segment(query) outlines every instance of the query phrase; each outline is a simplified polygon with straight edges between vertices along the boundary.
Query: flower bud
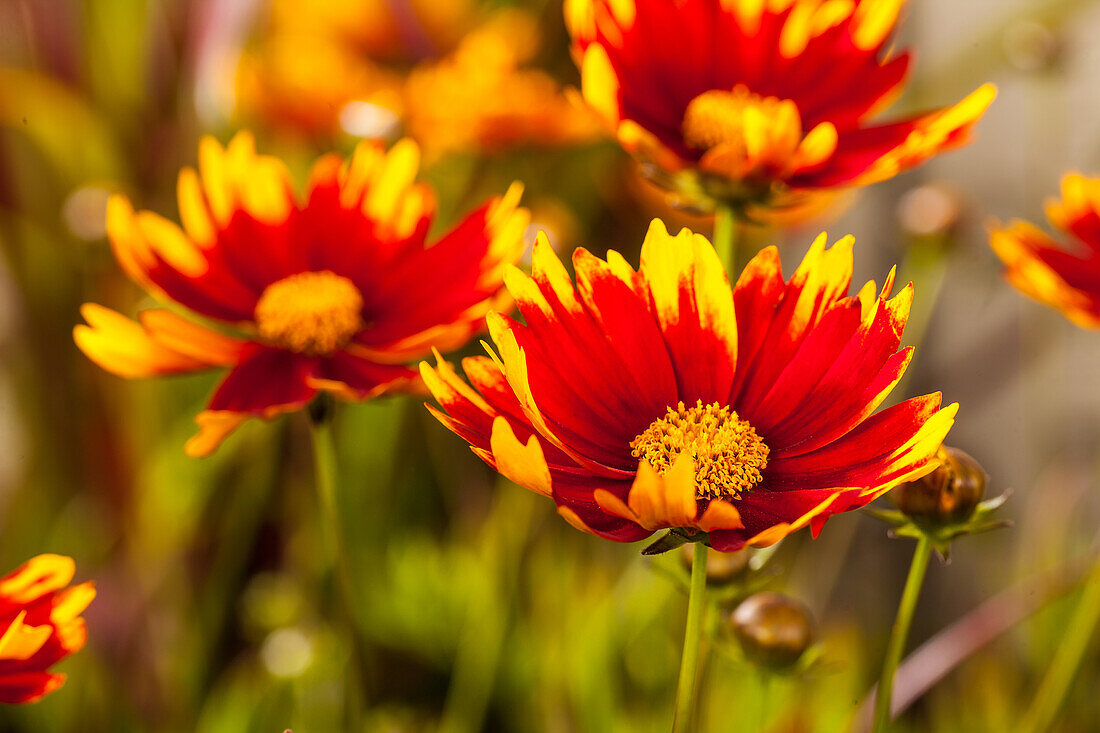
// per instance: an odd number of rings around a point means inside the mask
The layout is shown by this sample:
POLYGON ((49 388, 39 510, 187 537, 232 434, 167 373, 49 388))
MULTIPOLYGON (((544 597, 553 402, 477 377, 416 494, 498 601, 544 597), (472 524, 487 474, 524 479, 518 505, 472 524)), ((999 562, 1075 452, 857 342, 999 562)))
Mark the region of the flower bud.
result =
POLYGON ((985 472, 975 459, 957 448, 942 446, 937 456, 942 464, 933 471, 920 479, 900 485, 891 492, 891 497, 898 508, 910 518, 935 524, 946 524, 962 522, 969 518, 983 498, 986 480, 985 472))
POLYGON ((796 600, 782 594, 771 592, 761 592, 751 596, 737 606, 730 617, 729 623, 745 654, 754 664, 773 669, 782 669, 794 665, 813 642, 813 621, 809 609, 796 600))
MULTIPOLYGON (((710 549, 707 554, 706 569, 706 581, 708 586, 720 586, 729 584, 743 575, 748 566, 751 550, 745 549, 730 553, 710 549)), ((693 544, 686 544, 681 547, 680 553, 681 560, 685 568, 690 572, 692 567, 694 548, 693 544)))

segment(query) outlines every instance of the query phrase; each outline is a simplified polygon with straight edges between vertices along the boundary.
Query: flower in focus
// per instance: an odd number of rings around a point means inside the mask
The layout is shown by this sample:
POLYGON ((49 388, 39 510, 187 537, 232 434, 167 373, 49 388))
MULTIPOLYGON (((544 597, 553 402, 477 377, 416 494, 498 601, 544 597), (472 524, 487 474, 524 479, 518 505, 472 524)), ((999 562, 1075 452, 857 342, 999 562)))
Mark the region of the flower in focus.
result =
POLYGON ((80 615, 95 597, 94 585, 90 581, 67 588, 74 575, 75 565, 71 558, 55 555, 40 555, 30 560, 0 580, 0 703, 31 703, 61 686, 65 680, 65 675, 47 671, 56 663, 84 646, 87 634, 84 620, 80 615))
POLYGON ((1062 201, 1050 200, 1046 207, 1047 217, 1054 226, 1073 237, 1077 241, 1067 246, 1061 244, 1036 227, 1024 221, 1013 221, 1006 227, 992 229, 991 246, 1007 267, 1006 278, 1023 293, 1036 300, 1059 310, 1070 320, 1081 327, 1093 329, 1100 328, 1100 179, 1089 179, 1077 173, 1069 173, 1062 179, 1062 201))
POLYGON ((198 316, 221 324, 214 329, 162 307, 143 311, 137 322, 101 306, 87 303, 81 311, 88 324, 75 327, 74 338, 86 355, 106 370, 124 377, 147 377, 224 367, 230 370, 197 420, 202 430, 186 445, 189 455, 206 455, 248 416, 266 417, 299 409, 323 391, 347 399, 367 399, 411 384, 416 372, 405 365, 435 348, 446 350, 460 346, 481 327, 486 310, 501 302, 503 267, 521 257, 527 211, 517 207, 520 186, 479 208, 429 247, 426 236, 433 217, 434 197, 426 185, 414 183, 420 153, 412 141, 401 141, 387 153, 378 145, 362 142, 348 162, 329 154, 315 162, 304 199, 297 201, 285 166, 277 159, 256 154, 252 136, 240 132, 224 150, 212 137, 202 139, 198 172, 186 167, 180 174, 178 192, 182 228, 152 212, 135 213, 127 199, 116 195, 109 203, 107 229, 116 258, 127 274, 155 297, 184 306, 198 316))
POLYGON ((905 0, 566 0, 566 20, 581 73, 583 96, 654 180, 681 197, 742 209, 815 208, 807 199, 835 195, 836 189, 877 183, 917 165, 941 151, 962 145, 996 93, 992 85, 985 85, 954 106, 887 124, 872 125, 869 120, 896 97, 904 86, 911 57, 906 53, 891 57, 887 48, 905 0))
POLYGON ((441 422, 470 443, 475 453, 513 482, 554 499, 561 515, 581 530, 617 541, 636 541, 664 527, 723 551, 769 545, 808 524, 816 536, 828 516, 864 505, 900 483, 925 475, 936 467, 936 452, 954 420, 957 404, 942 409, 939 393, 915 398, 874 413, 902 376, 913 350, 898 348, 912 298, 911 284, 892 297, 893 272, 879 295, 871 282, 855 296, 847 296, 852 272, 852 239, 846 238, 827 250, 824 235, 817 239, 790 280, 784 281, 776 248, 763 249, 748 265, 732 290, 715 251, 705 238, 685 230, 673 238, 656 219, 644 240, 638 272, 613 250, 604 261, 579 248, 574 254, 576 286, 545 240, 536 244, 532 276, 510 268, 504 279, 525 323, 492 313, 487 318, 496 353, 462 361, 468 384, 445 362, 420 365, 425 382, 445 412, 434 411, 441 422))
POLYGON ((566 99, 556 81, 543 71, 526 67, 538 46, 538 29, 533 16, 517 10, 499 12, 482 26, 465 37, 455 52, 437 62, 426 62, 412 71, 405 87, 405 118, 408 135, 421 142, 427 155, 472 151, 495 152, 503 148, 527 144, 564 145, 593 138, 598 132, 598 125, 590 112, 566 99))

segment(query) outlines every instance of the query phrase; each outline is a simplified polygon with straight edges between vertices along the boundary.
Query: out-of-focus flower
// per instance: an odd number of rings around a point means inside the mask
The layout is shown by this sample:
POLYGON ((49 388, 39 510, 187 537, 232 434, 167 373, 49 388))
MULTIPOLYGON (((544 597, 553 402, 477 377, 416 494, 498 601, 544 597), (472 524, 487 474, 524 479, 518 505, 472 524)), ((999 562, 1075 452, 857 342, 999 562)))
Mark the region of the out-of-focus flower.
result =
POLYGON ((402 98, 402 75, 368 60, 352 48, 336 43, 332 39, 307 33, 277 35, 265 40, 261 51, 245 52, 238 66, 237 103, 239 110, 248 121, 263 120, 276 126, 316 136, 330 136, 339 130, 341 114, 348 104, 370 104, 395 116, 400 113, 402 98))
POLYGON ((1078 173, 1069 173, 1062 179, 1062 200, 1049 200, 1046 207, 1047 217, 1054 226, 1076 239, 1076 244, 1062 245, 1030 223, 1017 220, 1004 227, 994 227, 991 232, 991 246, 1007 267, 1006 278, 1021 291, 1036 300, 1059 310, 1071 321, 1082 327, 1093 329, 1100 328, 1100 179, 1090 179, 1078 173))
POLYGON ((55 555, 40 555, 30 560, 0 580, 0 703, 31 703, 61 686, 65 680, 65 674, 50 673, 49 668, 65 657, 84 647, 87 634, 84 620, 80 615, 95 597, 94 585, 90 581, 67 588, 75 573, 75 564, 71 558, 55 555))
POLYGON ((426 153, 434 156, 450 152, 495 152, 508 147, 528 144, 563 145, 593 138, 599 130, 596 120, 588 111, 565 98, 558 83, 543 71, 524 67, 531 59, 538 45, 538 29, 532 16, 516 10, 499 13, 482 27, 466 36, 454 53, 436 62, 423 64, 412 72, 405 87, 405 115, 407 133, 423 145, 426 153))
POLYGON ((305 198, 297 202, 286 167, 277 159, 256 154, 252 136, 240 132, 224 150, 213 138, 203 138, 199 153, 199 172, 187 167, 179 174, 178 199, 183 228, 151 212, 136 213, 124 197, 111 198, 107 229, 118 262, 133 280, 161 300, 172 301, 236 331, 233 336, 182 317, 165 307, 145 310, 137 322, 101 306, 87 303, 81 311, 89 325, 74 328, 77 345, 102 368, 124 377, 148 377, 229 366, 230 370, 197 420, 202 430, 186 445, 189 455, 206 455, 249 416, 266 417, 299 409, 322 391, 347 399, 367 399, 415 382, 415 372, 405 364, 435 348, 446 350, 461 345, 482 326, 485 311, 499 303, 504 266, 520 258, 528 213, 517 205, 521 189, 517 184, 503 197, 484 204, 429 248, 426 241, 434 210, 434 197, 426 185, 414 183, 420 154, 414 142, 402 140, 387 153, 378 144, 362 143, 348 162, 331 154, 314 163, 305 198))
POLYGON ((539 46, 539 29, 531 14, 514 8, 495 12, 474 25, 473 13, 449 11, 443 14, 464 33, 429 39, 423 22, 437 11, 428 7, 375 7, 367 2, 364 9, 336 13, 309 6, 304 14, 275 12, 271 31, 241 58, 238 79, 238 104, 244 113, 312 134, 330 135, 339 130, 362 136, 384 136, 392 126, 364 127, 350 110, 363 110, 366 105, 384 118, 403 121, 406 134, 419 142, 429 158, 452 152, 495 152, 517 145, 562 145, 593 138, 600 130, 590 112, 566 99, 559 84, 545 72, 528 66, 539 46), (380 33, 378 23, 399 26, 403 32, 380 33))
POLYGON ((864 505, 899 483, 923 476, 936 467, 935 454, 954 419, 957 405, 942 409, 939 393, 914 398, 872 415, 903 374, 913 350, 898 348, 913 294, 911 285, 892 298, 893 272, 879 295, 871 282, 856 296, 847 296, 852 272, 852 238, 827 249, 825 235, 819 236, 790 280, 784 281, 776 248, 763 249, 747 266, 733 291, 710 242, 686 230, 673 238, 656 219, 643 243, 639 272, 613 251, 604 262, 581 248, 574 253, 576 287, 545 240, 536 244, 532 276, 511 268, 504 278, 526 324, 492 313, 487 318, 497 353, 462 362, 472 388, 445 362, 420 366, 426 383, 446 414, 433 410, 441 422, 472 444, 474 452, 510 480, 555 500, 560 514, 581 530, 617 541, 637 541, 664 527, 724 551, 768 545, 809 524, 816 536, 829 516, 864 505))
MULTIPOLYGON (((478 15, 470 0, 417 0, 395 3, 384 0, 274 0, 257 36, 241 55, 236 74, 236 111, 249 122, 262 120, 269 125, 314 136, 332 136, 342 128, 341 115, 348 104, 369 104, 398 116, 403 110, 403 85, 406 72, 412 65, 439 57, 454 50, 460 38, 477 24, 478 15)), ((351 134, 361 134, 363 130, 353 127, 351 134)))
POLYGON ((910 59, 907 53, 891 57, 886 50, 905 0, 566 0, 566 20, 574 41, 574 54, 582 73, 583 96, 656 182, 684 197, 727 204, 739 209, 806 207, 809 194, 827 195, 839 187, 861 186, 885 180, 945 150, 961 145, 996 93, 986 84, 955 106, 883 125, 868 122, 903 88, 910 59))

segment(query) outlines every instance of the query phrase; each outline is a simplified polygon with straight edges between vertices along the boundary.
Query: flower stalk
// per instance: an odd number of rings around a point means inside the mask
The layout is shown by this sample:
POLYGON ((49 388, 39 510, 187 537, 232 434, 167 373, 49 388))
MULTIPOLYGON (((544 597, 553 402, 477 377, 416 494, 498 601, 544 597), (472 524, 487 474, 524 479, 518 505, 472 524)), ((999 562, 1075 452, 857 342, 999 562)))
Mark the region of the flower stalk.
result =
POLYGON ((690 730, 701 636, 701 625, 705 607, 706 565, 708 548, 703 542, 695 542, 694 548, 686 629, 679 677, 672 733, 685 733, 690 730))
POLYGON ((1089 575, 1072 620, 1067 627, 1061 643, 1019 730, 1023 733, 1029 733, 1050 730, 1076 678, 1080 665, 1100 618, 1100 563, 1096 563, 1089 575))
POLYGON ((874 724, 873 729, 874 733, 880 733, 887 730, 890 723, 892 693, 894 678, 905 648, 915 610, 932 552, 932 542, 928 536, 921 535, 915 550, 889 642, 876 696, 874 724))
POLYGON ((713 245, 720 260, 726 268, 732 278, 737 271, 737 246, 739 222, 732 207, 727 203, 718 203, 715 213, 713 236, 713 245))
POLYGON ((327 570, 333 575, 342 611, 341 616, 351 649, 346 685, 346 715, 350 729, 358 729, 361 715, 361 692, 364 673, 364 658, 355 611, 357 604, 355 599, 353 577, 337 501, 338 468, 333 423, 334 401, 326 394, 321 394, 309 405, 308 410, 314 456, 315 478, 327 570))

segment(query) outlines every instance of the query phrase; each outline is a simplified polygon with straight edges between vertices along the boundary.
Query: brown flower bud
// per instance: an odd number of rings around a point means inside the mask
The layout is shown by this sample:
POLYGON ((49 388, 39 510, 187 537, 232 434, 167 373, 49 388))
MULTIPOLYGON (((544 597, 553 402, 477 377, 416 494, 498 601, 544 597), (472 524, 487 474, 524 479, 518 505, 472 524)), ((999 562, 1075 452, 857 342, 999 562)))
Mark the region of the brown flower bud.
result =
MULTIPOLYGON (((706 572, 706 581, 709 586, 719 586, 729 584, 743 575, 748 566, 751 554, 751 550, 745 549, 730 553, 721 552, 710 548, 707 553, 706 572)), ((694 548, 693 544, 689 543, 681 546, 680 555, 684 567, 690 572, 692 568, 694 548)))
POLYGON ((752 662, 763 667, 778 669, 789 667, 796 663, 813 641, 813 621, 809 609, 796 600, 782 594, 771 592, 762 592, 751 596, 736 607, 729 619, 730 627, 740 643, 745 654, 752 662))
POLYGON ((961 522, 969 518, 983 498, 986 480, 985 472, 975 459, 957 448, 942 446, 936 456, 942 461, 939 467, 922 478, 899 486, 891 492, 891 497, 898 508, 910 518, 937 524, 945 524, 961 522))

